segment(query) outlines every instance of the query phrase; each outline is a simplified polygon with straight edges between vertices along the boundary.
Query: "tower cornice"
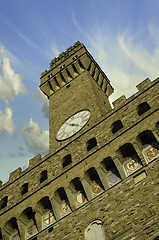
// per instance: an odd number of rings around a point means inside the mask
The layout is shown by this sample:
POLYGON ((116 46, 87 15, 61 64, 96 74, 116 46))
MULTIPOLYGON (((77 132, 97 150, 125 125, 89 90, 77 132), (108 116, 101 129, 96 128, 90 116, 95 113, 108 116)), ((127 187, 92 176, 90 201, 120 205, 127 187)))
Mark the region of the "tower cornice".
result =
POLYGON ((50 69, 47 71, 46 69, 41 75, 41 82, 40 89, 49 97, 56 92, 73 80, 84 71, 88 71, 92 77, 107 96, 110 96, 113 91, 113 89, 108 78, 107 77, 96 62, 95 61, 91 55, 87 50, 83 44, 78 41, 73 45, 75 46, 69 47, 66 51, 66 52, 61 53, 58 57, 53 59, 50 64, 50 69))

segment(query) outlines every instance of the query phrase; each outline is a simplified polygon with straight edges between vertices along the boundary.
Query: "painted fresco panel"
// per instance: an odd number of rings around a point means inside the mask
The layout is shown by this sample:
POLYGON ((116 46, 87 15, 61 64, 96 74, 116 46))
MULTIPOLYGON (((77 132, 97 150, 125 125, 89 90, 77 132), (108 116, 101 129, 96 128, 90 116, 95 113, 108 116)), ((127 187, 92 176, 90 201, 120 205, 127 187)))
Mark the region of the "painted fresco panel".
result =
POLYGON ((49 211, 47 212, 43 215, 43 228, 45 228, 49 226, 51 224, 55 222, 55 218, 52 212, 49 211))
POLYGON ((142 167, 142 165, 138 157, 134 155, 135 156, 132 156, 124 158, 124 167, 126 171, 127 175, 130 175, 142 167))
POLYGON ((84 193, 82 192, 77 192, 76 197, 76 207, 78 207, 86 203, 87 201, 87 200, 84 193))
POLYGON ((146 161, 146 162, 150 162, 157 158, 159 158, 159 147, 158 149, 157 144, 148 144, 144 145, 142 149, 142 153, 146 161))
POLYGON ((61 205, 61 217, 63 217, 71 212, 71 209, 68 202, 63 202, 61 205))
POLYGON ((104 190, 101 186, 99 186, 101 185, 96 182, 95 181, 92 185, 93 195, 93 197, 95 197, 105 191, 104 190))

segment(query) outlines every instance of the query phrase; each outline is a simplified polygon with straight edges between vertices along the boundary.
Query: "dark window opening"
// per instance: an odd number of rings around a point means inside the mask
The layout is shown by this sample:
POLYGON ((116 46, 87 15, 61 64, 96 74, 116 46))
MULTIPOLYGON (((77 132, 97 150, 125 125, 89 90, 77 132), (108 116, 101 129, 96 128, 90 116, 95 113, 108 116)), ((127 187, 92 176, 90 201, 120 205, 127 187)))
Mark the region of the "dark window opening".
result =
POLYGON ((73 185, 76 191, 80 191, 83 190, 83 187, 79 178, 76 178, 71 181, 71 182, 73 185))
POLYGON ((21 195, 23 195, 28 192, 28 183, 26 183, 22 185, 22 188, 21 195))
POLYGON ((63 159, 63 163, 62 164, 63 168, 64 168, 70 164, 72 163, 72 161, 71 154, 66 155, 63 159))
POLYGON ((87 151, 89 151, 95 147, 96 145, 97 147, 97 142, 96 138, 91 138, 91 139, 87 141, 86 145, 87 149, 87 151))
POLYGON ((49 233, 53 231, 53 227, 50 227, 48 230, 49 233))
POLYGON ((0 209, 2 209, 6 207, 7 205, 8 200, 8 196, 7 196, 3 198, 0 203, 0 209))
POLYGON ((13 217, 13 218, 9 220, 8 224, 13 228, 11 229, 15 229, 18 230, 18 227, 17 222, 15 217, 13 217))
POLYGON ((86 180, 88 175, 88 181, 91 182, 95 182, 104 190, 103 184, 102 183, 96 170, 93 166, 92 168, 88 169, 86 173, 85 172, 86 180))
POLYGON ((157 142, 157 141, 153 134, 150 130, 147 130, 139 134, 139 137, 142 144, 143 145, 147 144, 151 144, 153 142, 157 142))
POLYGON ((40 183, 44 182, 47 178, 47 170, 45 170, 41 172, 40 183))
POLYGON ((59 198, 61 199, 59 200, 67 200, 67 196, 65 191, 64 188, 60 187, 62 188, 60 188, 57 190, 55 195, 59 198))
POLYGON ((120 151, 124 159, 125 158, 131 156, 135 154, 136 154, 136 152, 134 148, 130 143, 128 143, 124 144, 121 148, 120 146, 120 151))
POLYGON ((87 198, 87 197, 82 184, 79 178, 76 178, 71 181, 72 189, 77 192, 81 192, 85 198, 86 200, 87 198))
POLYGON ((142 104, 138 105, 138 114, 139 116, 143 114, 150 109, 150 107, 148 103, 147 102, 143 102, 145 103, 140 103, 142 104))
POLYGON ((27 208, 24 212, 24 213, 29 220, 32 219, 33 219, 35 223, 35 214, 30 206, 29 208, 27 208))
POLYGON ((120 178, 121 178, 119 172, 114 163, 111 157, 108 157, 104 159, 103 160, 101 164, 104 168, 106 172, 112 172, 113 173, 120 178))
POLYGON ((116 167, 112 159, 110 158, 112 157, 108 157, 104 159, 103 158, 102 164, 104 167, 106 171, 114 171, 112 170, 116 169, 116 167))
POLYGON ((122 120, 119 120, 115 121, 112 125, 112 132, 113 134, 120 130, 122 127, 123 129, 123 125, 121 121, 122 120))
POLYGON ((44 210, 48 210, 52 211, 52 206, 50 202, 49 197, 45 197, 41 199, 40 202, 43 207, 44 210))

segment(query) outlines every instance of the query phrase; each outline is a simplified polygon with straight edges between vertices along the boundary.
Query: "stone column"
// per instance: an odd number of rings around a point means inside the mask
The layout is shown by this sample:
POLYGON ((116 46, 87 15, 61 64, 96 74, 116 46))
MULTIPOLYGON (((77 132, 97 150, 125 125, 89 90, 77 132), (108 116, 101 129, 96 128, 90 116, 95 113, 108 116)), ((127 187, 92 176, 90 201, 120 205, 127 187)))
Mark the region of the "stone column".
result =
POLYGON ((127 175, 126 177, 126 173, 122 163, 120 161, 116 156, 113 156, 112 159, 115 165, 118 170, 120 175, 123 180, 126 179, 127 175))
POLYGON ((6 230, 2 229, 1 231, 3 240, 10 240, 10 236, 6 230))
POLYGON ((75 195, 74 195, 69 187, 66 187, 65 190, 66 194, 70 204, 72 211, 76 209, 76 200, 75 195))
POLYGON ((26 225, 19 219, 17 219, 17 223, 20 235, 21 239, 21 240, 25 240, 25 233, 26 225))
POLYGON ((92 190, 90 185, 89 184, 85 179, 81 179, 81 182, 83 186, 85 192, 88 199, 89 200, 91 200, 93 198, 92 194, 92 190))
POLYGON ((55 197, 56 196, 51 196, 50 198, 49 196, 50 203, 51 201, 52 208, 54 212, 56 220, 59 220, 61 217, 61 212, 59 211, 61 211, 60 207, 60 203, 59 202, 55 197))
POLYGON ((147 164, 141 150, 137 144, 138 143, 134 142, 132 144, 137 154, 141 160, 141 161, 143 165, 143 166, 147 165, 147 164))
POLYGON ((104 171, 99 165, 96 169, 96 170, 103 185, 105 190, 107 190, 109 187, 109 183, 107 179, 107 175, 104 171))
POLYGON ((38 230, 39 231, 43 230, 42 229, 42 216, 43 216, 37 209, 35 212, 35 218, 38 230))

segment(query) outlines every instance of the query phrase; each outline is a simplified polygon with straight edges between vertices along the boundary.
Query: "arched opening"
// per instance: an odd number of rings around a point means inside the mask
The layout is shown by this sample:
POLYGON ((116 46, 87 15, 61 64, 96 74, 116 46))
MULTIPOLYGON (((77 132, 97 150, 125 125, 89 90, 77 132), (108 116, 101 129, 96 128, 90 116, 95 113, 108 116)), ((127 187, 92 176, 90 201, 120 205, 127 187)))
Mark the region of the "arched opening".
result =
POLYGON ((95 168, 93 167, 89 169, 88 169, 85 174, 85 178, 87 182, 88 182, 91 187, 92 191, 92 196, 95 197, 103 192, 104 192, 104 187, 95 168))
POLYGON ((10 219, 5 225, 4 229, 8 234, 11 240, 16 239, 18 239, 16 240, 20 239, 20 235, 18 227, 16 218, 14 217, 10 219))
POLYGON ((77 178, 73 179, 70 183, 70 187, 75 195, 76 201, 76 207, 78 207, 84 204, 88 201, 87 197, 82 184, 79 178, 77 178))
POLYGON ((150 130, 147 130, 143 132, 138 135, 137 139, 140 143, 142 151, 142 153, 146 161, 149 162, 159 157, 159 145, 156 139, 153 134, 150 130))
POLYGON ((0 210, 6 207, 8 202, 8 196, 6 196, 3 198, 2 199, 0 202, 0 210))
POLYGON ((139 116, 143 114, 150 109, 150 107, 148 103, 146 102, 142 102, 144 103, 139 104, 137 108, 138 108, 138 114, 139 116))
POLYGON ((63 187, 60 188, 56 191, 54 195, 57 201, 57 206, 59 213, 60 217, 63 217, 71 212, 71 207, 65 191, 63 187))
POLYGON ((64 168, 70 164, 72 163, 72 161, 71 154, 66 155, 63 159, 62 164, 63 168, 64 168))
POLYGON ((51 224, 53 224, 56 220, 55 221, 55 216, 53 211, 51 203, 49 199, 49 197, 45 196, 47 197, 43 197, 38 203, 36 208, 41 215, 42 219, 42 228, 46 228, 47 227, 51 224))
POLYGON ((22 222, 24 223, 24 228, 26 233, 26 237, 27 239, 31 237, 37 233, 38 232, 37 230, 37 226, 35 218, 35 213, 32 209, 31 207, 27 207, 29 208, 25 209, 21 215, 22 222))
POLYGON ((106 159, 105 157, 101 163, 102 168, 103 168, 106 173, 109 184, 110 187, 116 184, 120 181, 121 181, 121 178, 119 172, 114 163, 111 157, 106 157, 106 159))
POLYGON ((86 145, 87 149, 87 151, 89 151, 95 147, 96 145, 97 147, 97 141, 95 137, 93 138, 91 138, 91 139, 87 141, 86 145))
POLYGON ((86 229, 85 234, 85 239, 88 240, 105 240, 105 236, 103 226, 101 221, 100 220, 96 220, 91 223, 89 225, 86 229))
POLYGON ((41 172, 40 177, 40 183, 44 182, 48 177, 47 174, 47 170, 45 170, 41 172))
POLYGON ((121 121, 122 120, 118 120, 114 122, 111 127, 112 128, 112 132, 113 134, 120 130, 122 127, 123 129, 123 125, 121 121))
POLYGON ((125 144, 119 148, 119 150, 117 151, 123 164, 125 170, 127 175, 129 175, 133 173, 142 167, 142 164, 140 159, 138 155, 137 154, 137 153, 132 145, 133 144, 127 143, 125 144))

